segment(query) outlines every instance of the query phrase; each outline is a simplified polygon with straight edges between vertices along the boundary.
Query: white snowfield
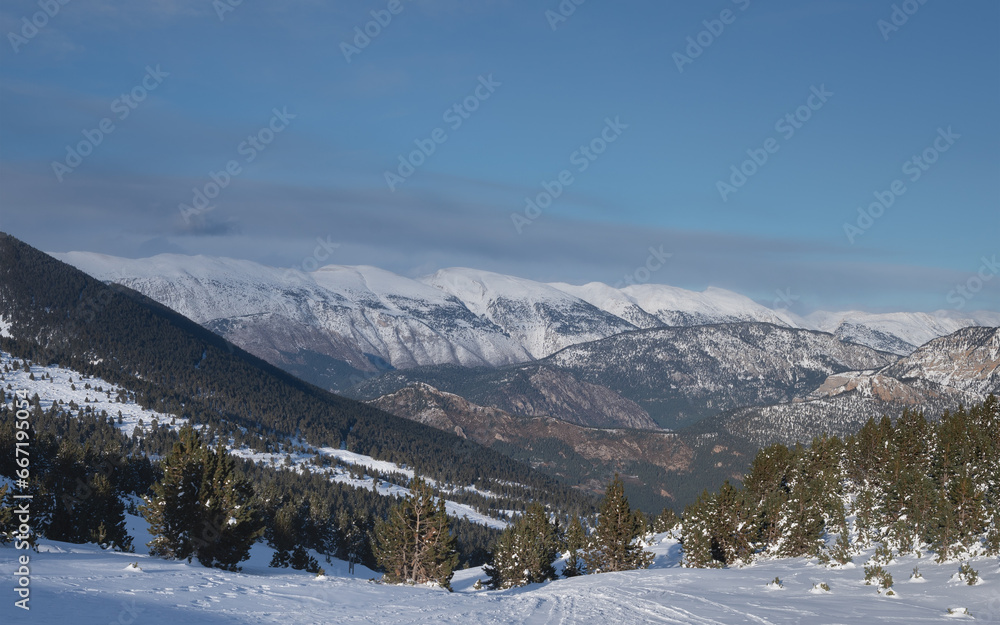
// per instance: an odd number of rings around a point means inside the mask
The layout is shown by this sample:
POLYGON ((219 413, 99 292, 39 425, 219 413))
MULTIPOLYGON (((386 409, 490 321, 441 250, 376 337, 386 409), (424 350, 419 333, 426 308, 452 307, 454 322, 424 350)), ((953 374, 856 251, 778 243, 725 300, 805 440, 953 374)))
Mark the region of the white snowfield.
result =
MULTIPOLYGON (((14 606, 15 594, 8 591, 0 603, 0 624, 31 623, 84 625, 309 624, 541 625, 736 624, 884 624, 915 625, 948 622, 951 617, 985 623, 1000 622, 1000 573, 997 559, 972 560, 984 582, 974 587, 952 580, 958 563, 935 564, 928 558, 905 557, 887 567, 895 579, 896 597, 886 597, 864 583, 863 564, 868 555, 856 557, 857 567, 833 570, 803 559, 766 562, 742 569, 706 570, 679 568, 679 547, 673 539, 661 534, 652 549, 658 556, 650 570, 592 575, 504 591, 474 590, 475 580, 486 578, 479 567, 455 573, 453 594, 438 588, 381 585, 367 580, 378 575, 358 565, 355 577, 347 574, 347 563, 319 561, 327 576, 266 567, 271 551, 259 544, 240 574, 136 554, 102 552, 98 547, 41 541, 40 553, 17 551, 11 546, 0 547, 0 569, 7 580, 16 569, 16 556, 30 554, 30 613, 14 606), (913 566, 919 566, 924 582, 908 582, 913 566), (776 576, 782 581, 782 588, 768 587, 776 576), (821 583, 829 585, 830 593, 814 588, 821 583)), ((138 537, 137 551, 144 550, 138 537)))

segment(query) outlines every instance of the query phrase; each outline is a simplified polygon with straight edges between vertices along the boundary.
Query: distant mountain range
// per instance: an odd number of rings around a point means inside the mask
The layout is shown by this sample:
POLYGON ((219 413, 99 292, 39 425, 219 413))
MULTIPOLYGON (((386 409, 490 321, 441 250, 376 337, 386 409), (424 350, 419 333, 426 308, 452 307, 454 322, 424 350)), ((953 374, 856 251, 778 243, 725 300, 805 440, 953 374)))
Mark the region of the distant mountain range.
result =
POLYGON ((722 430, 759 445, 805 441, 821 434, 846 435, 856 430, 870 418, 898 415, 905 408, 919 410, 932 417, 963 404, 967 406, 981 402, 989 394, 1000 395, 1000 328, 968 327, 928 342, 909 355, 879 369, 855 371, 831 375, 822 385, 799 401, 762 407, 744 407, 699 423, 699 428, 722 430))
POLYGON ((806 441, 819 434, 849 434, 870 417, 896 416, 909 406, 933 416, 1000 390, 1000 313, 909 313, 817 312, 804 317, 768 308, 734 292, 711 288, 699 293, 662 285, 638 285, 617 289, 597 282, 584 285, 548 284, 472 269, 446 269, 415 281, 374 267, 327 266, 307 273, 232 259, 168 255, 132 260, 87 253, 56 255, 100 280, 124 285, 188 317, 256 355, 308 381, 370 403, 374 407, 475 442, 595 493, 615 471, 624 475, 631 495, 647 509, 685 503, 725 479, 739 479, 756 449, 769 443, 806 441))
POLYGON ((200 323, 250 352, 309 381, 333 390, 344 390, 385 370, 452 364, 466 367, 511 365, 544 358, 564 348, 636 330, 743 322, 763 322, 785 327, 828 332, 845 341, 898 355, 907 355, 927 341, 968 326, 1000 326, 1000 313, 939 311, 934 313, 817 312, 805 317, 767 308, 744 296, 714 287, 699 293, 665 285, 634 285, 619 289, 595 282, 580 286, 559 283, 547 284, 494 273, 463 268, 445 269, 416 281, 370 266, 325 266, 311 273, 275 268, 248 261, 199 256, 161 255, 144 259, 126 259, 90 253, 73 252, 54 256, 103 281, 123 284, 200 323))
POLYGON ((626 332, 564 349, 544 359, 524 364, 471 370, 452 367, 426 367, 390 372, 360 385, 354 393, 369 400, 416 382, 423 382, 482 404, 527 416, 550 416, 592 427, 641 427, 650 421, 663 428, 677 429, 728 409, 788 402, 807 396, 834 373, 880 368, 896 361, 898 356, 843 341, 831 334, 754 322, 740 322, 675 328, 663 328, 626 332))

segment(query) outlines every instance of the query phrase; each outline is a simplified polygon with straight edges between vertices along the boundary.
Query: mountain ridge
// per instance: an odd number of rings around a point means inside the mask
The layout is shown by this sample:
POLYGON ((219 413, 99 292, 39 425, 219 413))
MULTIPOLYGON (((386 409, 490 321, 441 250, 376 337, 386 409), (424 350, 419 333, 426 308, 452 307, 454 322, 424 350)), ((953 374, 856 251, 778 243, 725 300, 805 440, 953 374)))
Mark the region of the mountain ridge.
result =
POLYGON ((101 280, 123 284, 187 316, 269 362, 327 389, 341 391, 388 370, 450 364, 466 367, 502 366, 539 360, 567 347, 634 330, 749 321, 765 322, 793 328, 828 331, 847 341, 900 355, 909 354, 928 337, 933 338, 969 325, 1000 325, 1000 313, 905 313, 817 312, 805 317, 765 307, 742 295, 713 287, 697 292, 654 283, 617 288, 594 282, 582 286, 537 282, 496 273, 462 268, 445 269, 416 280, 370 266, 327 265, 312 272, 276 268, 245 260, 164 254, 144 259, 127 259, 84 252, 54 255, 101 280))

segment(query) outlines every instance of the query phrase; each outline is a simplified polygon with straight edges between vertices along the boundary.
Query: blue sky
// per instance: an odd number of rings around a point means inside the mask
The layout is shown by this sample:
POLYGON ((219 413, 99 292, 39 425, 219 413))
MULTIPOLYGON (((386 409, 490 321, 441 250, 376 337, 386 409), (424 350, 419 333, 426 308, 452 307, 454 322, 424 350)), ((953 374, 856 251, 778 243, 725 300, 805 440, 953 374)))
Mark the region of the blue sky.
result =
POLYGON ((361 2, 194 0, 69 0, 49 18, 36 1, 7 0, 0 16, 0 228, 50 252, 82 250, 134 257, 166 252, 231 256, 282 266, 308 266, 319 239, 338 244, 323 262, 375 265, 414 277, 446 266, 470 266, 543 280, 620 282, 627 277, 697 289, 711 285, 736 290, 771 306, 778 292, 794 294, 794 309, 934 310, 956 308, 955 287, 981 287, 961 298, 963 310, 1000 310, 1000 278, 995 278, 1000 228, 1000 4, 993 1, 873 2, 869 0, 664 2, 387 0, 361 2), (204 210, 195 205, 197 190, 211 193, 228 165, 234 172, 204 210), (672 255, 660 270, 639 274, 652 248, 672 255), (78 161, 66 151, 81 145, 89 153, 78 161), (35 34, 24 18, 44 24, 35 34))

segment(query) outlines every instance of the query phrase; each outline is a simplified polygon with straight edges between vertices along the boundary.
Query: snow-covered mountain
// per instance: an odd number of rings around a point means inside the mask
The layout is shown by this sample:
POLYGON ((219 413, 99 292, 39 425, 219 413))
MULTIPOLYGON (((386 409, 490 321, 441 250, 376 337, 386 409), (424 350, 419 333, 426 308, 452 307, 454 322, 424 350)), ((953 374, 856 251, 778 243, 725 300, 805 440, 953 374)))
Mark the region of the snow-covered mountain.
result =
MULTIPOLYGON (((788 314, 772 310, 756 303, 746 297, 727 290, 711 287, 702 292, 695 292, 667 285, 651 284, 625 286, 620 292, 638 307, 658 320, 663 326, 690 326, 717 323, 748 322, 764 322, 791 327, 803 327, 788 314)), ((613 300, 604 300, 598 307, 613 306, 613 300)))
POLYGON ((821 434, 845 435, 855 431, 870 418, 896 417, 906 408, 918 409, 933 418, 962 404, 968 406, 981 402, 990 394, 1000 394, 1000 327, 968 327, 928 342, 913 353, 879 369, 850 371, 833 374, 803 401, 760 407, 748 406, 719 417, 719 428, 758 444, 805 442, 821 434))
POLYGON ((458 299, 428 285, 372 267, 327 266, 311 273, 273 268, 248 261, 198 256, 161 255, 145 259, 126 259, 76 252, 57 256, 97 278, 130 287, 209 328, 265 360, 281 365, 290 364, 304 351, 343 362, 363 373, 387 366, 402 368, 431 364, 498 365, 526 361, 532 356, 500 327, 473 313, 458 299))
POLYGON ((370 266, 326 266, 311 272, 275 268, 244 260, 167 254, 143 259, 126 259, 91 253, 73 252, 55 256, 102 280, 123 284, 189 317, 258 356, 322 386, 341 390, 381 371, 430 365, 499 366, 544 358, 564 348, 635 330, 720 323, 765 322, 787 327, 827 331, 843 340, 906 356, 924 342, 970 325, 1000 326, 1000 313, 904 313, 818 312, 802 318, 781 310, 772 310, 744 296, 713 287, 699 293, 665 285, 634 285, 619 289, 597 282, 576 286, 563 283, 547 284, 485 271, 459 268, 445 269, 416 280, 370 266))
POLYGON ((936 338, 950 334, 962 328, 973 326, 1000 326, 1000 312, 981 311, 968 313, 960 313, 956 311, 939 311, 932 313, 870 313, 858 311, 836 312, 817 311, 807 316, 803 321, 803 326, 832 333, 845 340, 868 345, 877 349, 907 356, 918 347, 936 338))
POLYGON ((523 345, 533 358, 541 358, 570 345, 604 338, 624 331, 637 329, 635 325, 586 301, 546 284, 490 272, 459 268, 439 270, 422 281, 462 301, 473 313, 494 323, 523 345))
POLYGON ((977 394, 982 398, 989 394, 1000 394, 1000 328, 970 327, 961 329, 950 335, 933 340, 922 346, 912 354, 885 368, 881 373, 903 380, 922 379, 948 387, 977 394))
POLYGON ((454 370, 450 368, 425 368, 387 373, 356 388, 359 397, 368 399, 391 393, 410 384, 422 382, 481 404, 524 416, 551 416, 590 427, 642 427, 634 424, 651 419, 664 428, 679 429, 722 410, 792 401, 806 397, 834 373, 881 368, 898 360, 893 355, 837 339, 833 334, 761 323, 746 322, 674 328, 658 328, 617 334, 603 339, 569 347, 537 362, 484 370, 454 370))

